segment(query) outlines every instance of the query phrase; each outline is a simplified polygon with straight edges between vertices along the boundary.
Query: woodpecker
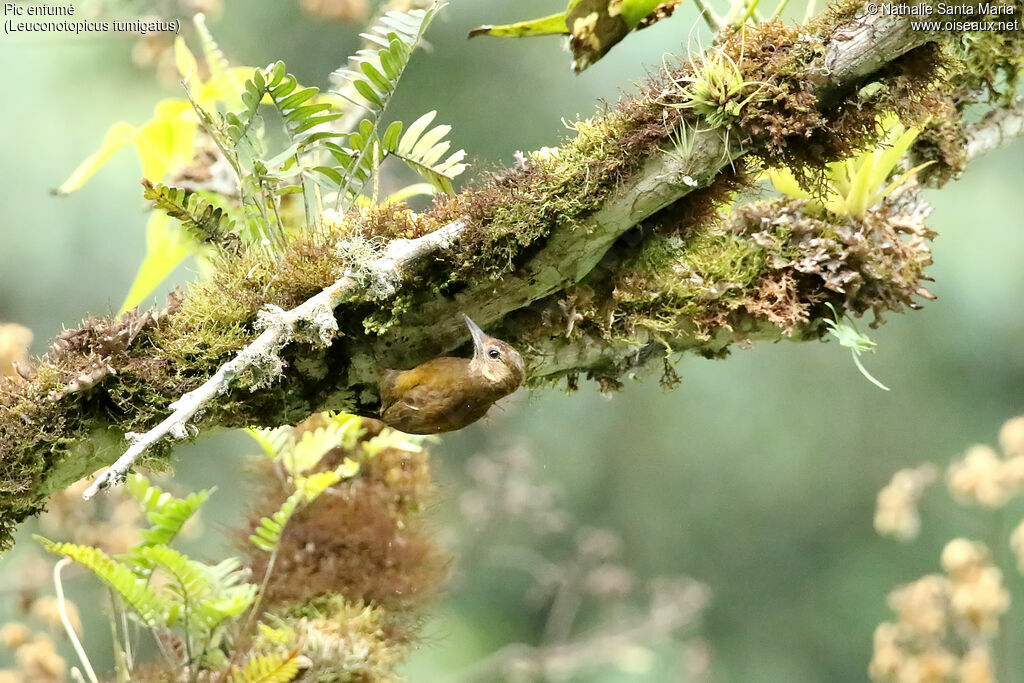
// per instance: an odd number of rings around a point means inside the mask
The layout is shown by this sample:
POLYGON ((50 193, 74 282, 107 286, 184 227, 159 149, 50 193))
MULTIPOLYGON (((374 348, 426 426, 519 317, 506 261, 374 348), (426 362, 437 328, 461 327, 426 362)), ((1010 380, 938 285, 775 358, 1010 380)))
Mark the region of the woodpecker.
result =
POLYGON ((411 434, 433 434, 458 430, 482 418, 494 402, 516 390, 525 379, 525 366, 521 354, 508 343, 487 335, 468 316, 463 315, 474 342, 473 358, 438 357, 409 370, 383 370, 379 384, 381 403, 380 419, 391 427, 411 434))

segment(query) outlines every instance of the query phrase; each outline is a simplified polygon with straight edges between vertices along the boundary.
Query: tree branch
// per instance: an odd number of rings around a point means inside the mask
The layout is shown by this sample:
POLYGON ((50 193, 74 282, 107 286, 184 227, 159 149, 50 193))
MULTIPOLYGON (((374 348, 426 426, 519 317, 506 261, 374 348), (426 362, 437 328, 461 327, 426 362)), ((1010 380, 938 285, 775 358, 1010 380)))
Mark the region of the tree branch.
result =
POLYGON ((300 328, 311 343, 328 345, 337 331, 334 310, 344 298, 361 289, 370 293, 372 298, 383 299, 393 294, 405 268, 414 261, 451 244, 465 227, 465 222, 456 221, 416 240, 397 239, 389 243, 384 255, 367 264, 366 272, 359 275, 349 273, 297 307, 287 311, 272 308, 261 313, 259 325, 264 331, 233 359, 220 367, 210 379, 169 406, 173 412, 155 427, 143 434, 125 434, 131 445, 118 460, 87 488, 82 497, 88 500, 101 490, 123 482, 139 456, 160 439, 170 436, 176 439, 187 438, 189 421, 217 397, 228 392, 233 379, 250 368, 270 365, 273 369, 269 382, 284 370, 279 355, 280 349, 298 336, 300 328))
MULTIPOLYGON (((734 213, 724 227, 709 228, 714 203, 729 200, 741 156, 785 143, 804 153, 815 152, 818 165, 855 146, 845 138, 874 126, 875 117, 898 102, 873 108, 856 98, 858 86, 934 36, 910 31, 908 18, 852 15, 849 6, 844 17, 797 29, 771 23, 728 38, 746 67, 769 69, 775 90, 762 106, 778 107, 768 125, 742 136, 660 104, 657 84, 607 114, 578 124, 576 138, 560 148, 532 154, 525 169, 498 176, 412 219, 387 207, 335 218, 337 245, 297 245, 274 265, 242 260, 209 285, 195 285, 178 312, 97 322, 63 335, 31 381, 0 383, 0 547, 9 543, 14 524, 39 510, 47 494, 122 456, 89 494, 120 478, 147 448, 166 454, 168 435, 180 439, 201 428, 290 423, 318 410, 339 409, 374 415, 380 368, 407 367, 456 348, 466 340, 459 313, 467 313, 525 351, 533 382, 584 372, 608 381, 660 354, 689 348, 713 357, 739 339, 820 336, 816 311, 826 300, 855 312, 900 310, 925 291, 918 284, 928 257, 922 208, 913 198, 874 209, 857 224, 830 225, 801 213, 801 202, 762 203, 734 213), (417 239, 392 239, 382 254, 371 246, 385 236, 420 234, 417 239), (341 262, 347 272, 324 276, 341 262)), ((934 76, 911 73, 894 85, 927 88, 934 76)))
POLYGON ((1024 136, 1024 98, 1018 98, 1014 105, 990 111, 980 122, 969 128, 967 132, 966 155, 969 160, 994 151, 1024 136))

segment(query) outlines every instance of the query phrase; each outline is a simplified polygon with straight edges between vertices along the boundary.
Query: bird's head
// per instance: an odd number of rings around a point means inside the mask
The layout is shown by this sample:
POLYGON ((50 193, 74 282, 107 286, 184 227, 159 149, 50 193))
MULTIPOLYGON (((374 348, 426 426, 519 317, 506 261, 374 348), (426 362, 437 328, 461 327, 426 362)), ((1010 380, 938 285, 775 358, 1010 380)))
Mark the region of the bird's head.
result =
POLYGON ((497 388, 503 388, 507 394, 513 391, 521 384, 525 377, 525 364, 519 352, 506 342, 489 336, 474 322, 464 314, 465 321, 471 333, 474 345, 474 356, 471 362, 471 367, 497 388))

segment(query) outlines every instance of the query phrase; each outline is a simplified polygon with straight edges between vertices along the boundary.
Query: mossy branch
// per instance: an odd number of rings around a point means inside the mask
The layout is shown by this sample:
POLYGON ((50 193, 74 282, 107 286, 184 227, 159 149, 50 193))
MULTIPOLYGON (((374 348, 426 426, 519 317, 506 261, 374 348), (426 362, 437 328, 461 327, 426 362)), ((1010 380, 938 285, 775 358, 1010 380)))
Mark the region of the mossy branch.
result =
MULTIPOLYGON (((9 545, 14 525, 41 508, 45 496, 123 455, 119 465, 92 489, 121 477, 138 454, 166 455, 170 440, 213 428, 294 423, 317 411, 332 409, 373 415, 378 407, 377 378, 382 367, 409 367, 465 343, 460 313, 467 313, 524 351, 533 384, 585 373, 610 385, 635 366, 686 348, 707 356, 721 355, 732 342, 764 337, 818 338, 827 303, 855 313, 901 310, 922 294, 923 267, 930 261, 923 219, 928 211, 911 190, 872 209, 856 220, 830 220, 807 213, 801 200, 756 202, 721 220, 715 208, 744 183, 744 155, 786 164, 805 179, 835 160, 877 142, 878 116, 895 111, 910 123, 921 123, 947 102, 938 87, 943 61, 929 34, 910 31, 908 17, 857 17, 860 2, 845 2, 805 27, 769 23, 722 37, 718 47, 750 83, 765 83, 764 95, 728 111, 730 126, 715 129, 672 103, 671 85, 694 75, 694 64, 682 64, 683 76, 652 81, 640 95, 576 126, 577 136, 561 147, 531 154, 520 168, 496 175, 418 215, 394 204, 323 218, 327 237, 296 241, 272 264, 257 253, 226 254, 218 271, 159 314, 134 314, 118 320, 96 320, 63 334, 29 380, 0 383, 0 546, 9 545)), ((952 135, 931 142, 949 154, 952 135)))
POLYGON ((272 307, 262 312, 259 323, 262 333, 231 360, 223 365, 205 382, 170 405, 172 413, 152 429, 143 434, 126 434, 131 445, 119 459, 85 491, 84 496, 87 500, 104 488, 123 482, 139 456, 155 443, 169 435, 180 440, 187 436, 189 423, 195 415, 219 396, 228 392, 232 382, 241 373, 257 368, 262 370, 261 384, 273 382, 284 369, 278 354, 285 344, 299 339, 315 344, 328 345, 337 331, 334 310, 342 300, 358 290, 364 290, 370 299, 384 299, 393 294, 405 268, 412 262, 451 243, 464 227, 464 223, 456 221, 416 240, 393 240, 383 256, 366 264, 365 272, 359 274, 347 273, 330 286, 293 309, 286 311, 272 307))

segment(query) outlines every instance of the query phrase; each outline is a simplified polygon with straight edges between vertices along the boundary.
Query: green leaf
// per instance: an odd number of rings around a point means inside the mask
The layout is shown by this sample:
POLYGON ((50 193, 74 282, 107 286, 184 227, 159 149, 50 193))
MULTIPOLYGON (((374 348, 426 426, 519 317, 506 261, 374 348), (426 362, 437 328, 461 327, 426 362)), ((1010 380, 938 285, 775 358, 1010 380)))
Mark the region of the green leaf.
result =
POLYGON ((331 77, 334 94, 367 111, 367 116, 360 123, 358 134, 349 137, 350 148, 342 160, 336 152, 332 155, 341 162, 337 169, 344 179, 339 192, 339 203, 350 203, 359 195, 375 171, 376 165, 373 157, 382 158, 383 154, 392 149, 401 130, 389 128, 382 139, 377 133, 380 118, 390 102, 415 47, 420 43, 427 28, 444 4, 435 0, 427 10, 415 9, 405 13, 389 11, 363 37, 368 44, 380 47, 360 50, 351 58, 346 66, 335 71, 331 77))
POLYGON ((149 586, 146 578, 139 576, 126 565, 111 558, 99 549, 70 543, 55 543, 38 535, 33 537, 49 552, 67 557, 86 567, 97 577, 121 596, 147 626, 153 628, 170 625, 176 617, 176 609, 149 586))
POLYGON ((167 544, 174 540, 185 524, 217 489, 215 487, 190 494, 185 498, 178 498, 151 484, 145 476, 134 472, 127 478, 125 486, 129 493, 139 502, 151 525, 150 529, 142 531, 144 541, 143 546, 167 544))
POLYGON ((170 585, 175 598, 179 603, 182 614, 188 616, 188 630, 193 637, 208 638, 222 622, 240 617, 255 601, 257 585, 243 582, 244 572, 240 570, 241 564, 237 559, 231 558, 213 566, 192 559, 164 545, 139 547, 133 554, 146 567, 156 568, 174 580, 170 585))
POLYGON ((144 178, 142 182, 144 189, 144 197, 154 202, 156 206, 172 217, 178 220, 196 241, 221 244, 234 228, 233 222, 225 215, 224 210, 205 201, 197 194, 188 190, 170 187, 160 184, 155 184, 144 178))
POLYGON ((829 332, 836 338, 840 345, 851 350, 853 361, 859 372, 874 385, 885 391, 891 390, 869 373, 860 360, 860 354, 866 352, 874 352, 877 345, 873 340, 859 332, 855 325, 845 317, 840 315, 831 303, 826 302, 826 306, 832 311, 834 319, 824 321, 829 328, 829 332))
POLYGON ((410 124, 403 138, 396 151, 400 154, 406 155, 410 153, 424 131, 433 120, 436 115, 436 111, 430 111, 420 117, 410 124))
POLYGON ((343 479, 355 476, 359 470, 358 463, 346 457, 343 464, 334 470, 319 472, 306 476, 296 476, 297 488, 271 516, 262 518, 249 539, 257 547, 267 552, 274 552, 278 546, 287 525, 299 508, 310 505, 328 488, 343 479))
POLYGON ((355 80, 352 85, 357 92, 369 103, 378 108, 384 108, 384 101, 381 97, 369 82, 362 80, 355 80))
POLYGON ((396 151, 401 135, 403 124, 399 121, 395 121, 390 124, 386 130, 382 139, 382 148, 388 152, 396 151))
POLYGON ((595 62, 632 31, 655 22, 672 14, 673 9, 684 0, 570 0, 564 12, 509 24, 481 26, 470 31, 469 37, 484 35, 509 38, 519 38, 550 35, 571 35, 570 46, 575 58, 574 69, 580 71, 595 62))
POLYGON ((68 178, 56 191, 57 194, 65 195, 78 189, 108 161, 110 157, 118 151, 132 142, 137 131, 134 127, 125 122, 117 122, 109 129, 98 151, 86 159, 68 178))
POLYGON ((500 37, 526 37, 552 35, 563 35, 569 33, 566 23, 566 11, 551 15, 505 25, 487 25, 472 29, 469 33, 470 38, 481 35, 488 35, 500 37))
POLYGON ((442 125, 426 130, 436 113, 432 111, 422 116, 409 126, 396 147, 392 146, 392 153, 402 159, 407 165, 441 191, 453 194, 453 179, 467 167, 462 162, 466 153, 460 149, 444 159, 451 143, 442 139, 451 130, 450 126, 442 125))

